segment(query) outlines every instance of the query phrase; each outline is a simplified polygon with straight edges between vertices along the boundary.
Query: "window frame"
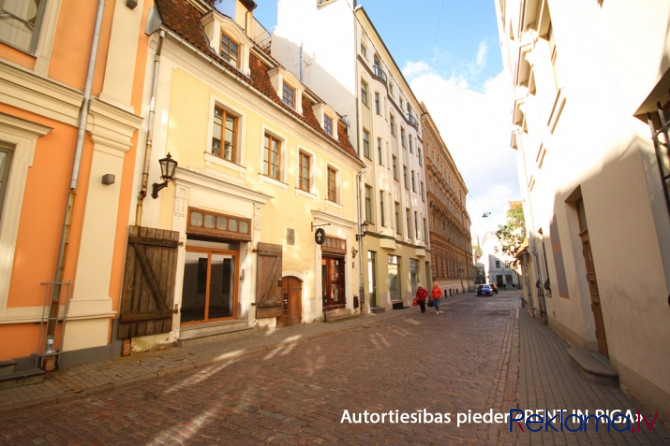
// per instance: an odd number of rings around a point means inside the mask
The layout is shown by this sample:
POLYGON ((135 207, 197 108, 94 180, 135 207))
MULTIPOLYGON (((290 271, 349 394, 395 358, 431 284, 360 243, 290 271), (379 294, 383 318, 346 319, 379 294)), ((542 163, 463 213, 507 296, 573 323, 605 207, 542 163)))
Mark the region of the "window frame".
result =
POLYGON ((361 138, 362 136, 363 154, 368 159, 372 160, 372 158, 370 148, 370 133, 367 129, 363 128, 361 138))
POLYGON ((326 197, 327 201, 334 203, 339 204, 339 192, 340 190, 339 185, 340 179, 339 181, 340 174, 339 169, 331 165, 327 165, 327 193, 326 197))
POLYGON ((312 194, 312 187, 313 183, 312 179, 313 165, 313 155, 305 150, 299 148, 298 155, 298 166, 297 185, 297 189, 303 192, 312 194), (306 160, 307 164, 306 166, 302 163, 306 160), (306 176, 304 170, 307 169, 306 176))
POLYGON ((296 108, 297 89, 290 84, 284 80, 282 83, 282 102, 286 105, 290 107, 295 110, 296 108), (287 93, 291 93, 287 96, 287 93))
POLYGON ((373 187, 365 183, 364 203, 365 209, 365 221, 369 223, 374 223, 373 206, 373 187))
POLYGON ((361 103, 362 103, 367 107, 369 107, 369 86, 367 82, 365 80, 361 79, 361 103))
POLYGON ((241 62, 241 53, 242 45, 236 40, 231 37, 228 33, 221 29, 219 40, 219 56, 223 58, 227 62, 239 69, 241 62), (235 45, 235 58, 233 59, 230 54, 232 49, 231 44, 235 45), (224 52, 224 44, 228 51, 224 52), (228 43, 224 42, 224 37, 227 39, 228 43), (234 63, 231 62, 231 59, 234 60, 234 63))
MULTIPOLYGON (((30 40, 26 47, 17 41, 21 40, 14 35, 12 39, 0 39, 0 42, 16 50, 30 55, 35 56, 38 51, 38 45, 40 41, 40 37, 46 27, 43 26, 47 13, 47 7, 48 0, 39 0, 33 24, 33 29, 30 34, 30 40)), ((24 22, 17 17, 13 15, 10 19, 15 17, 15 20, 19 20, 22 24, 30 22, 24 22)), ((0 5, 4 6, 4 0, 0 4, 0 5)))
POLYGON ((283 160, 284 162, 284 139, 269 131, 265 130, 263 136, 263 151, 261 173, 267 177, 277 181, 282 182, 284 177, 283 160), (271 163, 272 155, 275 151, 270 149, 270 148, 266 142, 270 142, 274 140, 277 144, 277 151, 276 149, 277 159, 276 164, 272 162, 271 163), (277 171, 277 176, 273 175, 271 171, 271 167, 275 167, 277 171))
POLYGON ((239 164, 239 146, 240 134, 241 116, 227 107, 216 101, 211 116, 210 120, 212 127, 211 136, 209 142, 209 153, 217 159, 234 164, 239 164), (229 115, 234 118, 233 141, 231 145, 231 155, 230 159, 225 157, 225 134, 226 126, 223 125, 226 120, 224 118, 229 115), (215 122, 217 109, 222 111, 220 127, 221 127, 221 132, 218 140, 222 145, 219 147, 221 155, 217 155, 214 151, 215 130, 217 123, 215 122))

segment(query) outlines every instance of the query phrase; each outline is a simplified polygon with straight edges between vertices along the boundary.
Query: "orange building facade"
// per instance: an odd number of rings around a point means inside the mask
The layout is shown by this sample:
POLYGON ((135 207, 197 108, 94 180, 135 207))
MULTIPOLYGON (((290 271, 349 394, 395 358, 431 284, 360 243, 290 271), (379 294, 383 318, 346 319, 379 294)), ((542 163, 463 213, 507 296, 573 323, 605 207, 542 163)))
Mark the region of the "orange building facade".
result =
POLYGON ((114 322, 119 305, 136 159, 136 147, 142 122, 142 98, 146 68, 147 38, 144 28, 151 2, 118 0, 79 1, 75 0, 8 0, 2 3, 0 28, 0 361, 11 359, 44 367, 51 362, 74 363, 112 356, 114 322))

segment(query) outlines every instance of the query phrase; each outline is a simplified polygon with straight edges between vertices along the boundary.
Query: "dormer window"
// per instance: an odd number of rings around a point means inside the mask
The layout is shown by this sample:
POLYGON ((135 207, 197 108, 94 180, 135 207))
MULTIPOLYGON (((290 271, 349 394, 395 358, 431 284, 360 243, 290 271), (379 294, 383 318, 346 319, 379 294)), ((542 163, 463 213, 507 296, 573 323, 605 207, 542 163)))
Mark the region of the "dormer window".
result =
POLYGON ((242 28, 233 20, 213 9, 212 11, 201 18, 201 22, 210 45, 213 50, 224 60, 229 64, 248 76, 250 75, 249 60, 249 52, 253 44, 242 28))
POLYGON ((328 135, 337 140, 338 138, 336 124, 336 116, 338 116, 334 109, 326 104, 320 103, 312 106, 313 112, 317 119, 321 122, 323 127, 323 131, 328 135))
POLYGON ((302 114, 302 100, 304 88, 295 75, 280 67, 275 67, 268 71, 270 82, 275 90, 277 95, 285 105, 296 111, 297 113, 302 114))
POLYGON ((327 115, 324 115, 323 122, 323 126, 324 130, 328 135, 333 136, 333 121, 331 117, 327 115))
POLYGON ((222 31, 221 35, 220 52, 221 57, 228 61, 232 65, 239 68, 239 46, 237 43, 224 33, 222 31))
POLYGON ((293 109, 295 109, 296 100, 296 90, 292 86, 285 82, 283 82, 282 101, 287 105, 293 109))

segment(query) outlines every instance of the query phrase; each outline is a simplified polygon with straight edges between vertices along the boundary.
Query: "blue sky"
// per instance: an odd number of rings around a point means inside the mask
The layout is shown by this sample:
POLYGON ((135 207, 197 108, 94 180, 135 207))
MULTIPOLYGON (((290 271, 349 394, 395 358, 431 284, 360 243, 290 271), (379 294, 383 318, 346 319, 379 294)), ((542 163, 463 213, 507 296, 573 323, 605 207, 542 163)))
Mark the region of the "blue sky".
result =
MULTIPOLYGON (((397 0, 358 0, 358 5, 362 5, 412 88, 418 100, 425 103, 456 162, 469 190, 468 207, 473 224, 473 231, 481 235, 488 230, 495 230, 504 220, 508 201, 520 199, 514 152, 509 146, 511 131, 511 87, 502 66, 495 12, 495 0, 432 0, 409 2, 397 0), (491 216, 485 219, 481 217, 484 212, 491 212, 491 216)), ((276 22, 276 0, 259 0, 254 15, 271 32, 276 22)))

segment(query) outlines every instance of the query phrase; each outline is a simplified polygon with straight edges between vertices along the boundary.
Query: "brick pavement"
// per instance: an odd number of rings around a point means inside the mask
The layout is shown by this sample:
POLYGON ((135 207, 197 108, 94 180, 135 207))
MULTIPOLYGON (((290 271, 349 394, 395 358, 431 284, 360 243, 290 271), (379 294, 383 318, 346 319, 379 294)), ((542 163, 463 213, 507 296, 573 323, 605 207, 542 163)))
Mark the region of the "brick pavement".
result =
MULTIPOLYGON (((519 380, 518 393, 519 409, 564 410, 568 413, 579 410, 585 413, 593 414, 595 410, 626 411, 636 414, 641 407, 625 395, 621 389, 595 384, 584 377, 572 363, 567 352, 568 344, 537 318, 530 318, 523 312, 520 318, 519 380)), ((561 432, 546 431, 518 433, 518 444, 523 445, 547 444, 564 445, 670 445, 670 435, 658 420, 651 431, 642 424, 641 432, 617 432, 613 429, 607 432, 606 426, 601 425, 597 433, 593 422, 584 424, 575 418, 576 424, 569 424, 573 430, 585 427, 586 431, 569 432, 566 428, 561 432)), ((647 420, 652 424, 653 414, 646 413, 647 420)), ((618 429, 623 430, 627 427, 621 424, 618 429)), ((634 424, 630 428, 638 430, 634 424)))
POLYGON ((352 444, 670 444, 665 430, 655 428, 651 434, 533 433, 509 432, 509 423, 466 423, 456 427, 456 414, 481 413, 508 413, 511 408, 637 408, 618 389, 602 388, 585 380, 570 363, 562 340, 542 324, 520 312, 518 296, 508 292, 494 298, 450 297, 441 315, 418 313, 415 308, 331 323, 315 323, 241 337, 224 343, 146 353, 98 364, 91 364, 53 373, 43 384, 27 386, 20 391, 0 390, 0 443, 10 444, 352 444), (345 410, 355 413, 451 413, 451 423, 340 423, 345 410))

